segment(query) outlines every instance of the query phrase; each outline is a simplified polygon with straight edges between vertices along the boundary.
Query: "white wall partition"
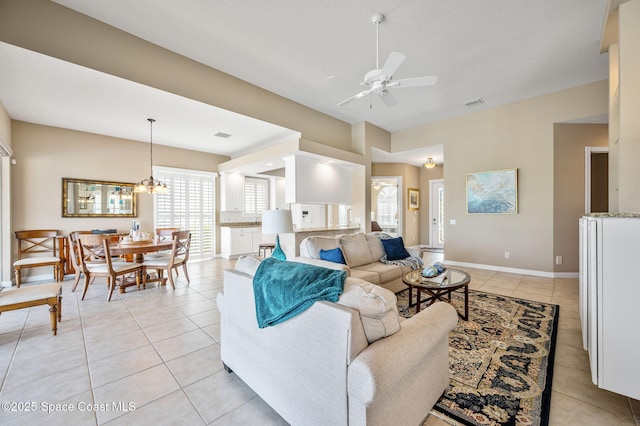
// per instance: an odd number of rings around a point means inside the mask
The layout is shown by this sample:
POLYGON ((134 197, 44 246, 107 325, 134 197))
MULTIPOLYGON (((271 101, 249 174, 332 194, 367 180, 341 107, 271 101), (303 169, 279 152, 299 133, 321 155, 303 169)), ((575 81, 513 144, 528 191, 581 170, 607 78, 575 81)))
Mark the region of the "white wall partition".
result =
POLYGON ((336 204, 352 204, 352 171, 351 167, 328 163, 328 161, 300 155, 296 155, 285 158, 286 180, 286 203, 295 203, 336 204))

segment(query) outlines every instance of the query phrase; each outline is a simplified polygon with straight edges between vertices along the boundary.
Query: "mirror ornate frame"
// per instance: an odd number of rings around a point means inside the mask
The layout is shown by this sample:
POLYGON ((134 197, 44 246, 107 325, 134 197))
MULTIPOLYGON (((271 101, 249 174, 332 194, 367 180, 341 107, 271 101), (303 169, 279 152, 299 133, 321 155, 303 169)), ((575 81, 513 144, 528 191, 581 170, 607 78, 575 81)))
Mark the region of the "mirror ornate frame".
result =
POLYGON ((136 217, 136 195, 133 191, 135 184, 129 183, 67 178, 62 178, 62 217, 136 217))

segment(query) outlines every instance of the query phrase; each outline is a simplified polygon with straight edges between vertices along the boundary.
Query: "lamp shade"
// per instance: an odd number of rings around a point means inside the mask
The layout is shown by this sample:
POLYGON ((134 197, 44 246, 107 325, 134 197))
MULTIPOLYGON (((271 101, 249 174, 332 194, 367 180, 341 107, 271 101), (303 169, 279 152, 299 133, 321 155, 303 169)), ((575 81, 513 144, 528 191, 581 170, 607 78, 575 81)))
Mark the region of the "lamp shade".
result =
POLYGON ((269 210, 262 213, 262 233, 266 234, 293 233, 292 215, 290 210, 269 210))

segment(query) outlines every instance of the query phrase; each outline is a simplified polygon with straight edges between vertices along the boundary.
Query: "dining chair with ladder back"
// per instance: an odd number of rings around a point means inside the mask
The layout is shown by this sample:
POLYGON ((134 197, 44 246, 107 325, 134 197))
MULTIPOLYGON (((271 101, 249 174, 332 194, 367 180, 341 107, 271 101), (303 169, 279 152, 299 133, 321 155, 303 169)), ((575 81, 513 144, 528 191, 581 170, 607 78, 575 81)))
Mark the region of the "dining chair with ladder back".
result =
MULTIPOLYGON (((171 241, 173 232, 180 230, 176 227, 160 227, 155 229, 157 241, 171 241)), ((170 253, 169 251, 161 251, 153 253, 149 253, 145 255, 145 259, 163 259, 168 260, 170 253)))
POLYGON ((82 268, 81 260, 78 247, 78 234, 91 234, 93 231, 72 231, 68 237, 69 257, 71 261, 71 264, 74 270, 74 281, 72 289, 73 293, 76 289, 82 275, 83 275, 82 268))
POLYGON ((165 270, 172 289, 175 289, 175 285, 172 272, 174 268, 174 263, 179 260, 177 256, 178 241, 177 236, 174 236, 173 244, 169 256, 153 257, 146 257, 142 264, 143 266, 143 286, 146 286, 147 273, 151 270, 155 271, 161 286, 165 282, 164 275, 165 270))
POLYGON ((46 266, 53 266, 54 278, 56 282, 61 282, 63 278, 63 259, 56 245, 58 232, 57 230, 23 230, 14 232, 18 241, 18 258, 13 264, 17 289, 21 284, 21 271, 25 268, 32 268, 46 266))
POLYGON ((183 271, 188 284, 191 281, 188 275, 187 264, 189 257, 191 241, 191 234, 189 230, 184 230, 182 231, 177 231, 173 232, 173 237, 177 242, 176 252, 174 261, 171 269, 175 271, 178 276, 178 267, 182 266, 183 271))
POLYGON ((92 279, 96 277, 106 277, 109 290, 108 302, 110 301, 118 279, 125 280, 127 275, 131 274, 135 275, 136 285, 139 290, 141 284, 142 264, 138 263, 128 262, 113 261, 110 251, 110 246, 111 236, 99 234, 79 234, 77 246, 82 267, 82 273, 85 275, 82 299, 84 299, 89 285, 92 279))
MULTIPOLYGON (((179 275, 178 267, 182 266, 187 282, 190 282, 187 269, 187 264, 189 257, 191 238, 191 234, 189 230, 184 230, 180 231, 172 231, 172 239, 175 239, 176 235, 178 240, 175 257, 172 268, 169 273, 175 271, 177 277, 179 275)), ((146 254, 145 259, 150 260, 158 260, 158 264, 163 261, 168 263, 171 253, 167 254, 160 253, 155 256, 146 254)))
POLYGON ((179 227, 160 227, 155 229, 156 233, 158 237, 159 241, 163 241, 170 240, 173 238, 173 232, 175 232, 179 231, 179 227))

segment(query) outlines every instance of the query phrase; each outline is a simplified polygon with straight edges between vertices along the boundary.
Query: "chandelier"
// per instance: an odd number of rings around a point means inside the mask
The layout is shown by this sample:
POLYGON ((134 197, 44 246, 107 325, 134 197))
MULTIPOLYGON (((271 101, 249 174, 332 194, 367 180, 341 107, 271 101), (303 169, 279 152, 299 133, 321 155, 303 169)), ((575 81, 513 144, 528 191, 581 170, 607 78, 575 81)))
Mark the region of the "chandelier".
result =
POLYGON ((141 181, 136 184, 134 188, 134 192, 139 193, 144 192, 148 193, 169 194, 169 188, 163 183, 158 180, 155 180, 152 174, 153 162, 153 124, 156 120, 148 117, 148 121, 150 122, 150 177, 141 181))

